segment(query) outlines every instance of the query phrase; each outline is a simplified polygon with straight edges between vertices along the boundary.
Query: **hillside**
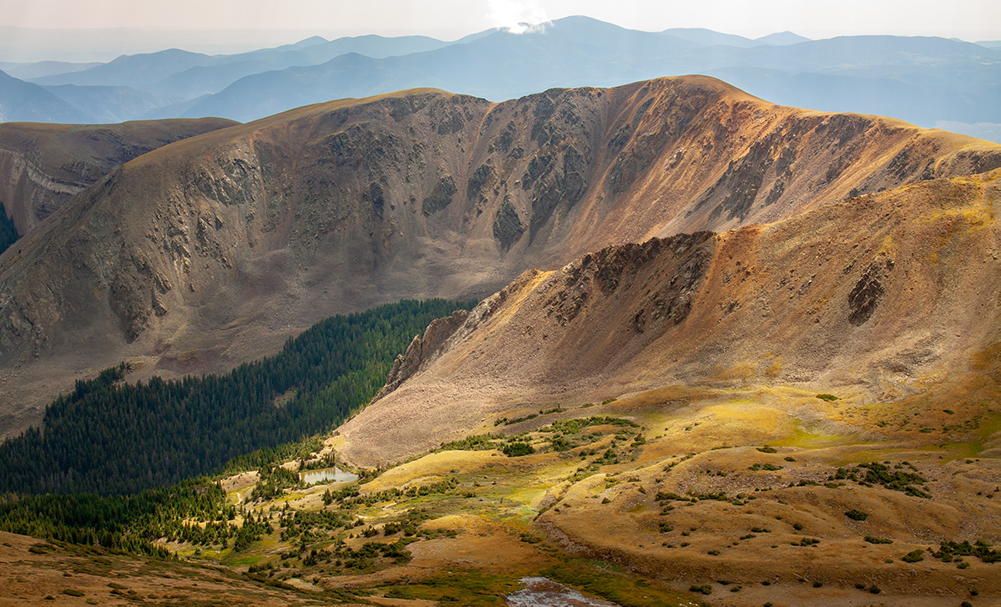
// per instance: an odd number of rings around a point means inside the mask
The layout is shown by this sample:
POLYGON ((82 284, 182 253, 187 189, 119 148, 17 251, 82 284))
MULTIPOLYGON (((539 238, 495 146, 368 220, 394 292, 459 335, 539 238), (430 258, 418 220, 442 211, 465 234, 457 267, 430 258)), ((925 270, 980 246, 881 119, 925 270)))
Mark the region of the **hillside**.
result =
MULTIPOLYGON (((556 271, 530 271, 437 335, 434 346, 409 351, 383 396, 340 429, 346 457, 366 467, 399 461, 465 435, 491 431, 497 418, 559 405, 566 407, 665 388, 686 402, 685 392, 727 387, 749 390, 795 386, 805 391, 836 392, 862 407, 907 403, 965 413, 998 399, 996 351, 999 335, 998 230, 993 218, 1001 193, 1001 171, 979 176, 931 180, 832 204, 776 222, 718 234, 706 232, 611 247, 587 255, 556 271)), ((900 431, 876 429, 869 414, 859 420, 840 420, 838 433, 861 434, 872 440, 901 439, 900 431)))
POLYGON ((236 124, 224 119, 173 120, 137 122, 111 125, 64 125, 29 123, 0 124, 0 202, 17 227, 20 234, 24 234, 61 206, 75 194, 137 156, 172 142, 236 124))
POLYGON ((428 90, 317 105, 178 142, 139 157, 80 194, 31 233, 19 250, 0 256, 0 330, 4 431, 12 432, 41 417, 39 407, 78 378, 128 359, 151 375, 223 370, 278 349, 286 337, 325 317, 408 297, 485 298, 530 267, 551 270, 606 246, 702 230, 722 231, 826 208, 850 197, 919 181, 986 171, 1001 165, 1001 147, 878 117, 826 114, 771 105, 711 78, 688 77, 643 82, 614 89, 555 90, 500 104, 428 90))

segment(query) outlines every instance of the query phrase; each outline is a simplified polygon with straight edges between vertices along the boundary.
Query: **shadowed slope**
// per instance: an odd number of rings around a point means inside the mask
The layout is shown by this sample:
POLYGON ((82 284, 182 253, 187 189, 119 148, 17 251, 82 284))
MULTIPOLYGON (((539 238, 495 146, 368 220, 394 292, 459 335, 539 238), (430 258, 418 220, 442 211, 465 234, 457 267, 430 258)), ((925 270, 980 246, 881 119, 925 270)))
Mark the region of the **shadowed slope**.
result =
POLYGON ((724 230, 762 221, 772 221, 841 201, 848 196, 931 178, 988 170, 1001 164, 1001 147, 877 117, 826 114, 770 105, 711 78, 688 77, 644 82, 613 89, 556 90, 500 104, 428 90, 317 105, 172 144, 136 159, 76 198, 36 230, 18 255, 0 256, 0 337, 5 409, 43 401, 78 377, 126 358, 146 365, 146 374, 221 370, 277 349, 288 335, 324 317, 410 297, 485 297, 530 267, 553 268, 608 245, 701 230, 724 230))

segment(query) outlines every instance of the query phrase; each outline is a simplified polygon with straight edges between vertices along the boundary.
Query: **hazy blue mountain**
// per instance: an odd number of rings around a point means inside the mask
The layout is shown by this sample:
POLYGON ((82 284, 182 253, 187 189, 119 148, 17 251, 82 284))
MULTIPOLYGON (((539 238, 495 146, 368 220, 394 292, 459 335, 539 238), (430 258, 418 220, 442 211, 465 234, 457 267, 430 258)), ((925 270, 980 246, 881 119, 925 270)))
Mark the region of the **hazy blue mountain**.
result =
POLYGON ((754 45, 756 43, 752 39, 737 35, 721 33, 711 30, 703 28, 673 28, 662 31, 663 34, 690 41, 703 46, 711 46, 722 45, 746 48, 754 45))
POLYGON ((422 36, 411 36, 392 38, 371 35, 341 38, 331 41, 318 37, 312 37, 295 44, 231 55, 212 56, 175 49, 153 53, 121 56, 106 64, 100 64, 84 70, 41 76, 31 81, 37 84, 47 85, 108 86, 128 86, 137 90, 190 99, 208 93, 217 92, 242 77, 261 72, 323 63, 339 55, 355 52, 374 57, 383 57, 432 50, 443 47, 449 43, 422 36))
MULTIPOLYGON (((193 103, 184 116, 220 116, 246 121, 307 104, 343 97, 362 97, 410 87, 434 87, 500 101, 553 87, 610 86, 661 76, 701 73, 717 76, 769 101, 818 109, 889 115, 930 127, 943 119, 973 124, 1001 122, 1001 52, 973 44, 938 38, 875 36, 845 37, 778 46, 761 44, 749 48, 715 44, 708 46, 670 34, 631 31, 579 16, 556 21, 542 33, 512 34, 501 30, 432 51, 379 59, 348 54, 319 65, 262 73, 242 78, 221 92, 193 103)), ((779 34, 775 40, 794 40, 794 34, 779 34)), ((718 38, 699 32, 706 44, 718 38)))
POLYGON ((61 85, 42 87, 92 118, 90 122, 112 123, 138 119, 157 109, 180 101, 179 99, 153 93, 137 91, 129 87, 119 86, 92 86, 61 85))
POLYGON ((997 49, 1001 49, 1001 40, 997 41, 980 41, 975 44, 977 44, 988 48, 997 49))
POLYGON ((19 80, 0 70, 0 122, 60 122, 69 123, 94 122, 93 117, 79 110, 40 86, 19 80))
POLYGON ((211 64, 196 66, 169 76, 144 88, 152 92, 189 99, 206 94, 218 92, 244 76, 296 66, 310 66, 320 64, 347 53, 358 53, 369 57, 380 58, 438 49, 449 44, 432 38, 417 36, 392 38, 370 35, 366 36, 339 38, 331 42, 319 37, 310 38, 294 45, 245 53, 237 55, 214 57, 211 64))
POLYGON ((210 56, 177 49, 170 49, 154 53, 121 56, 110 62, 86 70, 43 77, 33 80, 34 84, 49 85, 62 85, 66 84, 96 86, 129 86, 137 88, 160 81, 170 75, 200 65, 206 65, 215 61, 210 56))
POLYGON ((59 74, 81 71, 95 67, 102 64, 98 62, 80 63, 53 61, 42 61, 33 63, 0 63, 0 69, 12 76, 22 80, 26 80, 59 74))
POLYGON ((702 28, 671 28, 661 33, 690 41, 705 46, 715 46, 719 45, 746 48, 763 45, 780 46, 809 41, 809 39, 791 32, 774 33, 757 39, 752 39, 737 35, 725 34, 702 28))
POLYGON ((789 31, 785 31, 767 35, 754 40, 755 46, 759 45, 776 46, 783 46, 811 41, 812 40, 789 31))

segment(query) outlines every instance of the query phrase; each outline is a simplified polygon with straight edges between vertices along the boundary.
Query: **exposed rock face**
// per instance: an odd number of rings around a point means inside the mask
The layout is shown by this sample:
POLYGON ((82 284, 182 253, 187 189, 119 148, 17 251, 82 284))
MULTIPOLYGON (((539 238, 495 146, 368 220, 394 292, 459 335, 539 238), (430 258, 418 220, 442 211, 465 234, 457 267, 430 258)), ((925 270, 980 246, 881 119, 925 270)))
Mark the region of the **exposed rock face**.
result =
MULTIPOLYGON (((835 204, 851 196, 1001 163, 1001 147, 963 137, 873 117, 832 115, 773 106, 707 77, 654 80, 614 89, 555 90, 500 104, 428 90, 312 106, 182 141, 138 157, 82 193, 30 233, 21 247, 0 257, 0 414, 28 403, 41 404, 74 379, 126 359, 144 363, 144 373, 216 372, 276 350, 288 336, 323 318, 409 297, 487 297, 530 267, 553 269, 607 246, 775 220, 835 204)), ((682 273, 675 286, 663 286, 631 314, 628 331, 645 336, 657 322, 688 323, 693 288, 682 273)), ((582 267, 591 282, 568 288, 565 302, 554 303, 552 314, 573 324, 578 293, 605 293, 612 283, 582 267)), ((690 276, 703 272, 702 261, 690 260, 690 276)), ((622 252, 624 272, 636 262, 622 252)), ((0 420, 0 432, 15 427, 0 420)))
POLYGON ((721 234, 699 233, 605 248, 551 272, 530 271, 473 310, 433 360, 341 428, 344 455, 359 464, 378 465, 401 460, 466 434, 490 432, 493 420, 512 410, 534 410, 559 404, 572 406, 666 386, 759 387, 798 385, 814 391, 842 390, 858 404, 893 401, 915 396, 947 406, 962 398, 1001 399, 998 346, 1001 341, 1001 266, 998 261, 1001 232, 994 218, 1001 199, 1001 170, 968 178, 938 179, 828 205, 772 224, 756 225, 721 234))
POLYGON ((466 320, 470 316, 466 310, 456 310, 451 316, 433 321, 426 329, 423 338, 419 335, 414 337, 404 354, 398 355, 387 378, 386 384, 375 398, 379 398, 390 392, 433 360, 446 344, 446 342, 466 320))

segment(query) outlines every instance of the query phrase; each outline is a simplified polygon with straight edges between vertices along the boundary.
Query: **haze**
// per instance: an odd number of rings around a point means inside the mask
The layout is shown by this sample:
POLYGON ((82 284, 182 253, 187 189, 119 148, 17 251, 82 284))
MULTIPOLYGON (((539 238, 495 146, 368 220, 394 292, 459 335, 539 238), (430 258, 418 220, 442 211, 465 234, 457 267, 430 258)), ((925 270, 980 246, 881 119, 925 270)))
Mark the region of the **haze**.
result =
POLYGON ((655 31, 677 27, 703 28, 755 38, 775 32, 790 31, 815 39, 846 35, 875 34, 937 36, 974 41, 1001 39, 1001 4, 993 0, 957 0, 948 4, 926 0, 849 0, 830 2, 713 0, 697 3, 673 3, 632 0, 610 3, 593 0, 435 0, 416 2, 405 0, 376 0, 362 3, 339 0, 218 0, 134 1, 0 0, 0 60, 21 61, 48 59, 75 60, 107 60, 121 53, 147 52, 173 46, 208 53, 234 52, 295 41, 313 35, 333 37, 367 34, 398 35, 419 34, 449 40, 494 27, 508 27, 518 32, 523 22, 534 24, 579 13, 632 29, 655 31))

